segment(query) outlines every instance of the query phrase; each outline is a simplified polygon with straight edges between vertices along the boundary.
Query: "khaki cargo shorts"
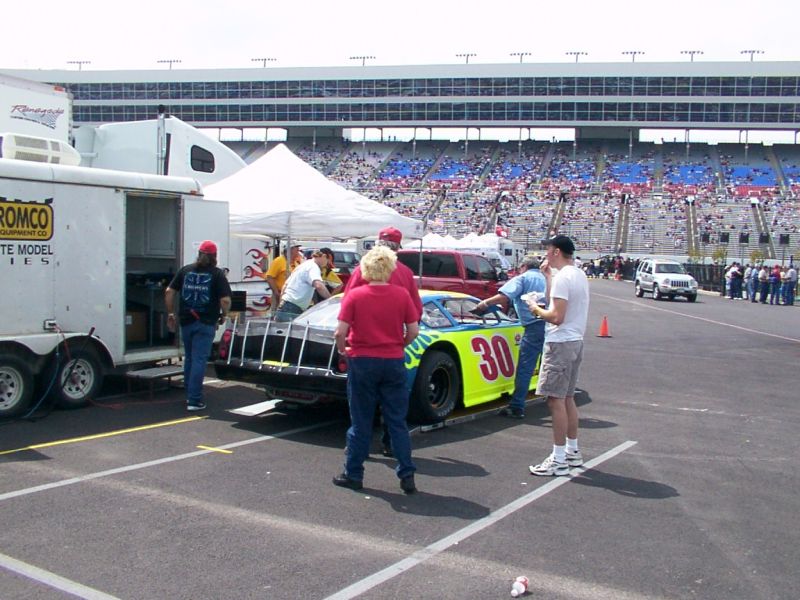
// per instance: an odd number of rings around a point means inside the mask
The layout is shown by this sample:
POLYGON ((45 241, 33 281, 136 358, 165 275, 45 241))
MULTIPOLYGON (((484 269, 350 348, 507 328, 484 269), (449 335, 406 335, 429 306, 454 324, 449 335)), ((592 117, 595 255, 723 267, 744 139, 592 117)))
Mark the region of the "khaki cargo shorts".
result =
POLYGON ((583 340, 545 343, 539 375, 536 393, 547 397, 564 398, 574 395, 577 383, 579 368, 582 361, 583 347, 583 340))

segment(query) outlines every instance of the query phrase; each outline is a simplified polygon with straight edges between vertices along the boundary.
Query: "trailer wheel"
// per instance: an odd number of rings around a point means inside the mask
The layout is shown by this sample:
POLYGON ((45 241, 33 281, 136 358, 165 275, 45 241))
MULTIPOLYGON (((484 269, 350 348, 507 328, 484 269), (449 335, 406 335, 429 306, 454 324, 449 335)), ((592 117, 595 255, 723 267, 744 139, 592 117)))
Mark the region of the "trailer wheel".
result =
POLYGON ((0 417, 12 417, 23 413, 31 403, 34 393, 34 381, 33 374, 29 366, 20 358, 11 354, 0 354, 0 417))
POLYGON ((458 398, 461 382, 458 368, 452 357, 444 352, 433 350, 424 355, 417 372, 410 400, 409 415, 413 420, 425 423, 430 423, 442 421, 450 414, 455 407, 458 398))
POLYGON ((80 350, 73 350, 69 360, 64 356, 58 367, 55 383, 51 392, 59 405, 64 408, 77 408, 85 406, 90 398, 95 397, 101 388, 104 374, 102 366, 96 353, 91 347, 80 350))

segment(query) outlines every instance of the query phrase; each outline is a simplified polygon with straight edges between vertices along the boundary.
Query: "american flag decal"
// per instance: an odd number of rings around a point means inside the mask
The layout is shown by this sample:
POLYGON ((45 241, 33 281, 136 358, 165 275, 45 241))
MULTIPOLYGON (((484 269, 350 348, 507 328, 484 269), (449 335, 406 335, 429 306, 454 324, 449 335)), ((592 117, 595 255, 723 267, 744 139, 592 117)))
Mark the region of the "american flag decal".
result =
POLYGON ((65 113, 64 109, 55 109, 31 107, 23 104, 24 105, 15 105, 11 107, 10 118, 19 119, 38 123, 51 129, 55 129, 59 117, 65 113))

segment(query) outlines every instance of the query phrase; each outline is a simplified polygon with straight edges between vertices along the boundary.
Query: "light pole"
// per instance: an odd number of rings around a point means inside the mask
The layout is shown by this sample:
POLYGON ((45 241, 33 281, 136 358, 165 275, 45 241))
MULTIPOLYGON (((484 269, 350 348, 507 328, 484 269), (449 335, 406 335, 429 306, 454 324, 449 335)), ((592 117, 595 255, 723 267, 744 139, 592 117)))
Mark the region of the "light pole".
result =
POLYGON ((740 54, 749 54, 750 56, 750 62, 754 62, 754 55, 759 54, 764 54, 764 50, 753 49, 749 49, 747 50, 742 50, 741 49, 740 54))
POLYGON ((690 57, 690 62, 694 62, 694 55, 698 54, 700 55, 704 54, 704 52, 700 50, 681 50, 680 54, 689 55, 690 57))
POLYGON ((81 71, 84 64, 91 64, 91 61, 85 60, 70 60, 65 62, 67 62, 67 64, 74 64, 78 65, 78 70, 81 71))
POLYGON ((644 51, 632 50, 630 51, 623 51, 622 54, 625 55, 630 55, 632 59, 632 62, 635 62, 635 59, 636 55, 644 55, 645 53, 644 51))
POLYGON ((568 51, 564 53, 566 54, 564 55, 570 55, 575 57, 575 60, 576 64, 579 60, 579 56, 588 56, 588 53, 584 51, 568 51))
POLYGON ((511 56, 518 56, 519 58, 519 62, 522 63, 523 61, 524 56, 529 56, 532 54, 529 52, 514 52, 509 54, 511 56))
POLYGON ((183 62, 179 59, 160 59, 162 60, 157 60, 157 63, 164 64, 169 64, 169 70, 173 70, 172 69, 173 64, 177 64, 183 62))
POLYGON ((251 58, 251 62, 262 62, 262 68, 266 68, 267 61, 268 62, 276 62, 277 58, 268 57, 264 57, 262 58, 251 58))
POLYGON ((458 53, 454 56, 462 58, 465 58, 465 64, 469 64, 469 61, 470 57, 473 57, 478 55, 475 53, 458 53))
POLYGON ((376 56, 368 55, 360 55, 358 56, 353 56, 349 57, 349 60, 361 60, 362 62, 362 66, 366 66, 365 65, 366 60, 374 60, 376 56))

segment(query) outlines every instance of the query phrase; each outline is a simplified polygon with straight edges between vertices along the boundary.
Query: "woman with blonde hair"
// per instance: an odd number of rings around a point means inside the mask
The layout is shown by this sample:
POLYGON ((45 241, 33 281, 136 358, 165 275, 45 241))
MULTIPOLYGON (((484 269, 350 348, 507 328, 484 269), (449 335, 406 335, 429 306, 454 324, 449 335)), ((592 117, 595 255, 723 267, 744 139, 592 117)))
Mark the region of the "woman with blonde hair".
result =
POLYGON ((406 493, 416 492, 414 477, 416 468, 412 462, 410 440, 406 423, 409 395, 403 348, 415 339, 418 333, 418 314, 407 289, 387 283, 396 267, 397 259, 393 250, 383 246, 376 246, 363 257, 360 264, 361 275, 369 283, 349 291, 342 301, 335 338, 339 352, 346 355, 348 360, 348 376, 347 387, 351 421, 347 434, 347 448, 344 472, 332 478, 335 485, 355 490, 363 488, 364 462, 368 455, 375 410, 379 404, 391 438, 391 446, 398 463, 396 469, 401 488, 406 493))

